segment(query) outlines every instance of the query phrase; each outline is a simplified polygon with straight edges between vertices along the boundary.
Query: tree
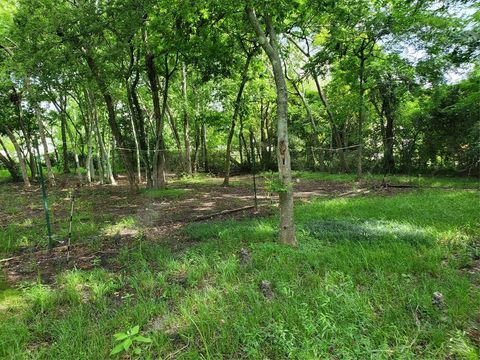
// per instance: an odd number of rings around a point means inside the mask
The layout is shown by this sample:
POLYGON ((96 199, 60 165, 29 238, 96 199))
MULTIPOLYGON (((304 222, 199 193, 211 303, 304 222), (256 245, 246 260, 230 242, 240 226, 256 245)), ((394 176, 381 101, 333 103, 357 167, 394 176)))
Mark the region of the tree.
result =
POLYGON ((273 22, 273 18, 271 14, 267 12, 263 15, 266 27, 266 32, 262 28, 254 8, 247 6, 246 11, 249 21, 258 39, 258 42, 269 58, 273 71, 275 80, 277 95, 277 156, 279 176, 281 188, 279 195, 280 199, 280 218, 279 241, 282 243, 296 246, 297 244, 295 233, 295 229, 293 207, 293 195, 291 171, 291 163, 288 139, 288 96, 283 67, 278 48, 278 41, 273 22))

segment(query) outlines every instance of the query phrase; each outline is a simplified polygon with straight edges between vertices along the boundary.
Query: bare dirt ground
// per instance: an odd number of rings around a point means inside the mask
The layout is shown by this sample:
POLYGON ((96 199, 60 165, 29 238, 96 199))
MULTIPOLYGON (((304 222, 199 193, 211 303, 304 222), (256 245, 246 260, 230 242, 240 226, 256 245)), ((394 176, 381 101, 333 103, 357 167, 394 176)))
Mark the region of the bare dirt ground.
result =
MULTIPOLYGON (((25 280, 39 279, 46 284, 52 282, 57 274, 63 270, 72 268, 89 269, 99 265, 114 271, 119 269, 113 260, 121 247, 131 245, 138 237, 140 230, 145 241, 163 242, 174 251, 179 251, 191 245, 179 229, 192 222, 228 219, 241 219, 274 215, 278 197, 265 190, 263 178, 257 179, 258 187, 258 210, 251 208, 222 215, 222 211, 243 208, 254 204, 252 180, 249 176, 232 177, 233 186, 227 187, 221 186, 221 178, 212 178, 205 182, 195 183, 171 182, 169 189, 181 189, 179 196, 151 197, 141 193, 131 193, 125 180, 121 178, 117 186, 101 185, 86 185, 76 190, 78 209, 74 215, 94 220, 99 233, 91 238, 83 238, 68 248, 65 244, 66 239, 57 239, 57 246, 50 252, 37 246, 26 247, 6 256, 0 261, 0 265, 8 282, 13 285, 25 280), (135 228, 119 228, 110 232, 100 231, 106 226, 120 221, 127 217, 134 217, 136 224, 135 228)), ((36 185, 30 190, 25 190, 18 184, 5 183, 0 186, 0 231, 4 230, 11 224, 20 224, 25 221, 32 221, 38 229, 38 234, 44 232, 42 221, 44 214, 41 204, 41 195, 36 185), (14 205, 15 211, 10 210, 14 205)), ((294 184, 296 202, 304 202, 316 197, 346 197, 365 196, 372 193, 386 196, 410 190, 386 188, 374 183, 359 183, 321 180, 296 180, 294 184)), ((75 188, 74 180, 63 179, 60 185, 55 188, 49 189, 54 233, 58 230, 61 224, 65 225, 69 218, 70 192, 75 188)))

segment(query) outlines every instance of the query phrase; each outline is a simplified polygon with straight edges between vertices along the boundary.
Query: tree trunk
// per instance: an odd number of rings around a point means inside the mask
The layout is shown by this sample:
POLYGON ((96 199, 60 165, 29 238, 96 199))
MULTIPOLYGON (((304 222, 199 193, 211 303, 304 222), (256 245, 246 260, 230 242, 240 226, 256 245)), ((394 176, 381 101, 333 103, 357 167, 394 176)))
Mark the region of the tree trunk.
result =
POLYGON ((198 120, 195 123, 195 144, 194 153, 193 160, 194 158, 193 165, 193 174, 197 174, 199 165, 200 142, 201 141, 200 132, 200 128, 198 124, 198 120))
POLYGON ((120 155, 126 170, 129 183, 131 189, 134 190, 139 189, 136 180, 135 172, 131 157, 128 154, 120 128, 116 120, 116 114, 113 99, 104 80, 100 75, 97 65, 92 56, 85 50, 84 52, 87 63, 104 99, 108 114, 108 121, 113 135, 120 150, 120 155))
POLYGON ((30 187, 30 183, 27 172, 25 160, 21 149, 14 135, 11 130, 7 127, 5 127, 5 132, 6 130, 7 135, 14 146, 19 162, 22 177, 25 187, 30 187))
POLYGON ((268 112, 269 104, 264 105, 262 98, 261 103, 260 115, 261 117, 260 139, 261 145, 261 158, 262 168, 264 171, 270 168, 270 156, 268 149, 269 145, 268 138, 268 112))
POLYGON ((345 158, 345 153, 344 149, 341 149, 342 143, 340 135, 337 127, 335 123, 335 119, 333 113, 330 108, 329 104, 321 86, 317 76, 314 73, 314 81, 316 85, 317 91, 324 107, 327 113, 327 118, 328 118, 332 133, 332 136, 335 140, 337 148, 341 148, 338 151, 341 169, 343 171, 348 171, 348 165, 345 158))
POLYGON ((166 115, 169 121, 169 124, 176 144, 178 156, 178 160, 177 175, 179 175, 182 171, 184 164, 183 155, 183 151, 179 133, 172 113, 167 103, 167 111, 166 115))
POLYGON ((359 84, 359 110, 358 133, 358 143, 357 166, 357 175, 359 178, 362 177, 363 170, 362 168, 363 146, 363 127, 365 114, 364 97, 365 90, 364 87, 364 76, 365 62, 364 51, 363 46, 360 52, 359 84))
POLYGON ((38 105, 36 105, 35 110, 35 115, 37 119, 37 123, 38 125, 40 138, 42 145, 44 154, 44 158, 47 169, 47 175, 50 185, 55 186, 55 180, 49 155, 48 145, 46 140, 45 133, 44 125, 40 115, 40 111, 38 107, 38 105))
MULTIPOLYGON (((225 164, 225 175, 223 185, 228 187, 230 177, 231 163, 230 159, 231 157, 232 143, 235 130, 236 121, 239 115, 242 97, 245 86, 248 80, 248 72, 252 59, 254 55, 254 50, 247 53, 246 61, 243 68, 241 81, 235 102, 234 106, 234 110, 231 123, 229 134, 227 140, 227 144, 225 164)), ((241 141, 239 141, 240 148, 242 145, 241 141)))
MULTIPOLYGON (((303 93, 299 88, 295 81, 291 80, 290 81, 295 91, 299 97, 307 113, 307 116, 309 120, 310 124, 312 128, 311 139, 311 156, 313 163, 309 165, 311 169, 315 170, 316 166, 316 154, 318 150, 319 156, 319 162, 322 157, 323 149, 321 148, 321 144, 319 140, 319 135, 315 121, 310 107, 303 93)), ((322 166, 323 168, 323 161, 322 166)))
POLYGON ((192 175, 191 156, 191 149, 189 135, 189 122, 188 105, 187 82, 187 71, 185 61, 182 64, 182 84, 181 84, 183 100, 183 132, 185 151, 185 170, 186 174, 190 176, 192 175))
POLYGON ((165 78, 165 82, 164 89, 162 110, 160 106, 158 78, 153 54, 149 52, 145 56, 145 64, 150 85, 151 90, 153 107, 155 120, 156 134, 156 142, 153 159, 153 187, 156 188, 162 189, 166 187, 165 167, 165 149, 163 129, 164 129, 164 117, 168 98, 169 82, 169 74, 165 78))
POLYGON ((16 163, 7 157, 7 155, 3 155, 0 151, 0 162, 6 169, 10 174, 13 181, 16 182, 20 180, 20 177, 19 170, 16 163))
POLYGON ((385 133, 384 156, 384 169, 385 173, 392 173, 395 168, 395 162, 393 154, 394 148, 394 121, 395 115, 389 105, 387 105, 385 113, 386 120, 385 133))
POLYGON ((62 150, 63 162, 63 172, 64 174, 68 174, 70 172, 68 162, 68 158, 67 137, 66 130, 67 124, 66 119, 66 115, 64 111, 66 111, 66 106, 67 106, 65 97, 61 96, 60 100, 61 104, 61 110, 59 114, 60 118, 61 126, 62 150))
POLYGON ((207 147, 207 143, 206 126, 204 122, 202 124, 202 153, 204 165, 204 170, 207 174, 209 171, 208 158, 207 147))
POLYGON ((73 144, 73 150, 75 162, 77 176, 80 184, 83 181, 82 176, 79 158, 77 151, 77 143, 70 128, 66 122, 66 127, 67 133, 70 139, 71 144, 73 144))
MULTIPOLYGON (((21 95, 17 92, 16 88, 12 86, 12 89, 15 96, 13 101, 15 106, 15 110, 17 114, 19 126, 24 136, 26 148, 27 148, 27 154, 29 158, 28 164, 29 166, 32 178, 35 178, 37 169, 36 168, 35 158, 31 143, 31 138, 30 134, 23 121, 22 111, 21 104, 21 95)), ((22 156, 23 158, 23 153, 22 156)))
POLYGON ((112 168, 105 146, 100 130, 97 116, 94 110, 94 125, 97 138, 98 150, 99 150, 98 155, 103 165, 103 178, 110 184, 115 185, 117 184, 113 174, 112 168))
POLYGON ((268 14, 265 17, 269 41, 260 25, 254 10, 251 8, 246 8, 246 10, 250 23, 255 31, 259 42, 269 58, 273 71, 275 80, 277 96, 277 154, 279 178, 282 189, 280 193, 280 218, 279 241, 282 243, 296 246, 297 244, 295 233, 293 193, 291 174, 291 164, 288 139, 288 96, 286 83, 279 54, 277 48, 277 41, 271 18, 268 14))
POLYGON ((144 164, 145 170, 145 175, 147 184, 147 188, 153 187, 152 171, 148 149, 147 138, 145 127, 145 123, 144 114, 139 101, 136 88, 138 83, 139 77, 139 71, 137 71, 133 82, 130 87, 129 96, 133 113, 135 118, 138 140, 140 155, 144 164))

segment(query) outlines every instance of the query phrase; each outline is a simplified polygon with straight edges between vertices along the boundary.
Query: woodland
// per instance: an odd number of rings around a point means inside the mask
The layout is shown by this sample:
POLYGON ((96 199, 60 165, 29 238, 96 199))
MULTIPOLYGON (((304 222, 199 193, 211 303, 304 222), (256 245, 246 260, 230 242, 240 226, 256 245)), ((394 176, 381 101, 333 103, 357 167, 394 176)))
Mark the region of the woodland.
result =
POLYGON ((454 0, 236 0, 0 0, 0 358, 11 359, 445 359, 479 359, 480 349, 480 5, 474 1, 454 0))

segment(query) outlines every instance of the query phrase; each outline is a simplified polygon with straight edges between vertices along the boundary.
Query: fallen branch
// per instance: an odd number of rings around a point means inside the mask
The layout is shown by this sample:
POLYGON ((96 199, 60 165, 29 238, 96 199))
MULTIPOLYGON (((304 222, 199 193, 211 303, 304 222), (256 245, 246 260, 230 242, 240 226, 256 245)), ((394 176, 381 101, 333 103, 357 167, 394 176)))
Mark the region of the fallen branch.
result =
POLYGON ((194 220, 194 221, 198 221, 207 220, 213 217, 220 216, 228 214, 242 211, 252 209, 256 206, 252 205, 251 206, 247 206, 233 209, 225 210, 219 212, 206 215, 197 216, 194 220))
POLYGON ((351 191, 344 193, 340 194, 336 197, 344 197, 352 195, 364 195, 369 193, 370 191, 366 189, 360 190, 361 189, 357 190, 351 191))

